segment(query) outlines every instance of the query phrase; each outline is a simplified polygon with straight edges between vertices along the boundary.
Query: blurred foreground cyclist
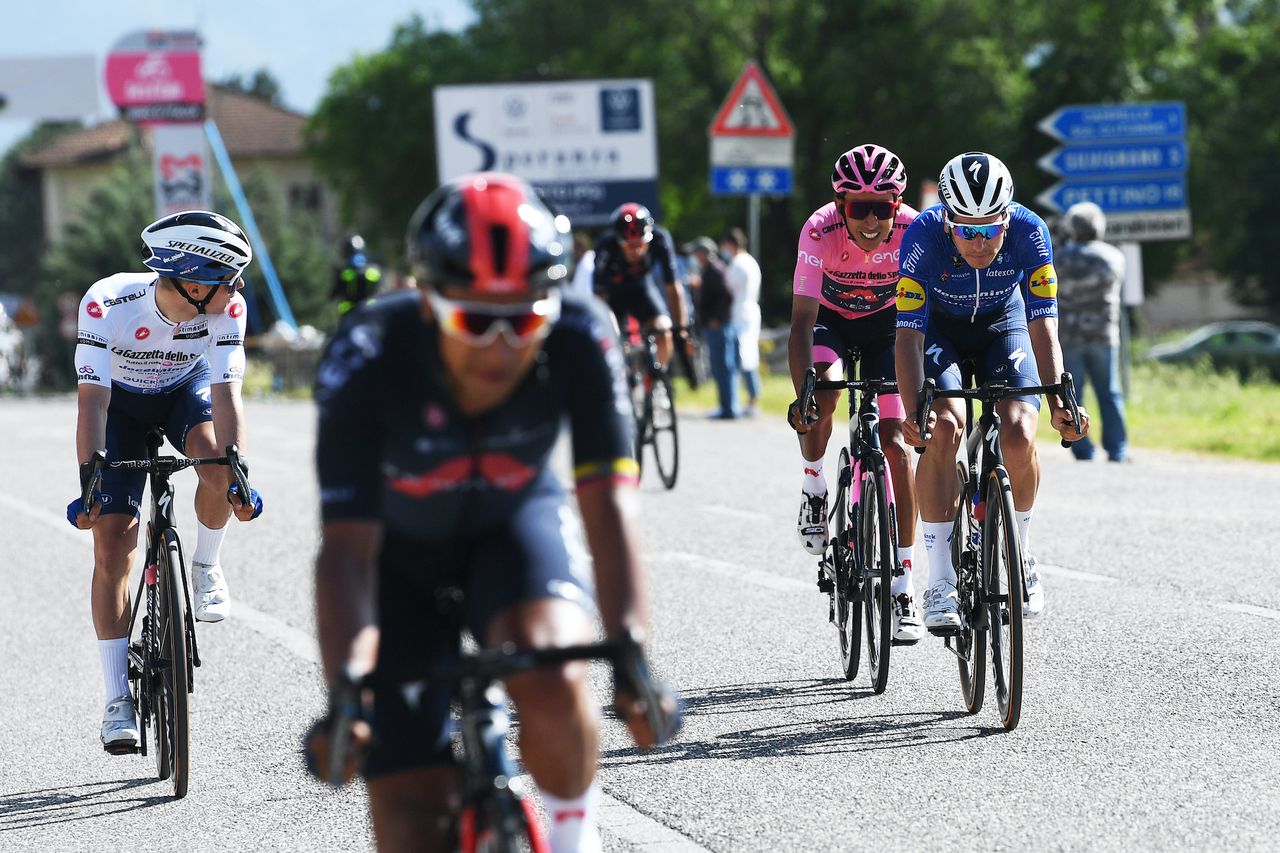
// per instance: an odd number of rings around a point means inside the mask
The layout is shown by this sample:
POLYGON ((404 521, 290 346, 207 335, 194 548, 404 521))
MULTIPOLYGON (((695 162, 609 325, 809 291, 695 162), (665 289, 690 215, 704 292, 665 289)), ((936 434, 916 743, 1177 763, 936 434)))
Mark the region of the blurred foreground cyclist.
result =
MULTIPOLYGON (((568 221, 552 214, 525 181, 500 173, 482 173, 457 179, 428 196, 409 223, 408 252, 422 290, 378 298, 348 315, 329 346, 318 372, 319 433, 317 451, 324 534, 316 565, 317 620, 325 672, 334 689, 377 668, 399 671, 409 662, 457 657, 460 639, 457 626, 437 615, 441 591, 462 589, 466 627, 481 646, 550 647, 590 642, 597 608, 609 638, 646 629, 641 573, 629 511, 637 476, 631 432, 632 415, 619 345, 602 304, 560 291, 570 277, 571 249, 568 221), (548 462, 564 420, 570 424, 578 504, 586 536, 548 462)), ((379 850, 450 849, 458 779, 450 744, 450 691, 444 684, 416 692, 376 688, 372 693, 373 723, 353 722, 350 741, 367 752, 364 770, 379 850)), ((552 851, 601 850, 595 821, 599 715, 581 663, 514 675, 505 684, 520 713, 520 753, 547 806, 552 851)), ((619 687, 616 704, 640 747, 656 741, 634 696, 619 687)), ((313 750, 326 739, 324 719, 310 735, 313 750)), ((675 696, 663 693, 666 715, 675 717, 675 696)))

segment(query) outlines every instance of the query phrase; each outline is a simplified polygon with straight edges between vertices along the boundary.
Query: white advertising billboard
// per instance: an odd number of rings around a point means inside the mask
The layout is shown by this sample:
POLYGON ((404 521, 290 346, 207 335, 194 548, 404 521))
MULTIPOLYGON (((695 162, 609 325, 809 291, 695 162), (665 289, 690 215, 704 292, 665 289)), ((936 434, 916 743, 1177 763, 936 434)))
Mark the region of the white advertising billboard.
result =
POLYGON ((96 114, 98 110, 98 94, 96 60, 90 54, 24 59, 0 58, 0 118, 32 120, 76 119, 96 114))
POLYGON ((434 91, 435 127, 440 181, 448 180, 470 172, 492 170, 513 173, 533 183, 546 198, 577 225, 604 225, 610 212, 621 202, 636 201, 657 208, 657 143, 652 80, 626 79, 452 86, 437 86, 434 91))
POLYGON ((158 217, 190 209, 212 209, 212 204, 205 136, 202 123, 157 125, 152 130, 155 204, 158 217))

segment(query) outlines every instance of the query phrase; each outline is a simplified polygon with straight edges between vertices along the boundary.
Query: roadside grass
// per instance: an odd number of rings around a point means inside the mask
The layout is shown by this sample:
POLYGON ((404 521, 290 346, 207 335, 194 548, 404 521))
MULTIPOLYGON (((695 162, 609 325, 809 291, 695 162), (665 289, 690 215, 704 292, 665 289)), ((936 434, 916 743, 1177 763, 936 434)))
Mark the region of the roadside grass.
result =
MULTIPOLYGON (((1204 363, 1193 367, 1165 365, 1148 360, 1135 361, 1131 373, 1131 395, 1127 403, 1128 427, 1131 449, 1147 448, 1190 452, 1280 463, 1280 385, 1258 376, 1243 380, 1233 373, 1217 373, 1204 363)), ((778 374, 764 374, 760 417, 784 418, 787 405, 795 398, 789 377, 778 374)), ((678 382, 677 395, 681 408, 694 413, 715 411, 718 406, 715 385, 709 380, 693 391, 682 380, 678 382)), ((1097 445, 1101 427, 1096 400, 1090 387, 1084 402, 1093 419, 1093 437, 1097 445)), ((1038 434, 1043 441, 1055 441, 1056 434, 1042 417, 1038 434)), ((745 392, 740 392, 740 401, 745 401, 745 392)))

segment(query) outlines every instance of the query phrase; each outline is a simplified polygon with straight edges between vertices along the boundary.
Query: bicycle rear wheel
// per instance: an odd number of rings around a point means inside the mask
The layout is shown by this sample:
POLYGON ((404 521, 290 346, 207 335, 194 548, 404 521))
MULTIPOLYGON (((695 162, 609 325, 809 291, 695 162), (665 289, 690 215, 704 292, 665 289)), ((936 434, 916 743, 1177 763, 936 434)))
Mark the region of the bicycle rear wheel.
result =
POLYGON ((859 668, 861 649, 861 628, 862 608, 856 595, 860 590, 860 581, 856 576, 856 562, 853 549, 856 538, 854 532, 856 528, 850 496, 852 491, 850 461, 847 449, 842 448, 839 459, 839 485, 835 498, 834 522, 831 529, 831 558, 835 576, 834 581, 835 615, 840 645, 842 672, 846 680, 855 679, 859 668))
POLYGON ((531 803, 526 798, 511 796, 508 803, 499 803, 497 795, 492 795, 483 806, 469 805, 461 813, 458 826, 458 850, 462 853, 549 853, 549 847, 541 832, 531 803))
POLYGON ((996 466, 987 481, 986 516, 983 523, 982 542, 984 586, 990 625, 990 641, 994 683, 1002 725, 1007 731, 1017 727, 1020 717, 1023 682, 1023 609, 1022 556, 1016 526, 1011 486, 1006 472, 1002 466, 996 466))
POLYGON ((972 533, 978 529, 972 513, 965 466, 957 464, 961 497, 953 524, 952 543, 952 556, 957 575, 958 604, 961 623, 960 632, 950 639, 957 658, 962 693, 968 714, 977 714, 984 704, 987 657, 987 617, 979 602, 979 589, 978 552, 972 545, 972 533))
POLYGON ((176 532, 170 529, 164 531, 157 566, 155 636, 160 655, 155 664, 151 709, 156 741, 157 774, 160 779, 171 779, 174 796, 180 799, 187 794, 189 771, 189 679, 182 555, 176 532))
POLYGON ((871 462, 872 472, 864 472, 861 487, 861 516, 858 567, 861 573, 869 670, 874 694, 883 693, 887 685, 892 634, 891 581, 895 558, 895 538, 887 497, 885 462, 880 458, 871 462))
POLYGON ((664 373, 653 378, 653 383, 649 398, 649 419, 651 431, 650 436, 654 453, 656 466, 663 484, 668 490, 674 488, 678 471, 679 457, 679 449, 676 414, 673 389, 669 377, 664 373))

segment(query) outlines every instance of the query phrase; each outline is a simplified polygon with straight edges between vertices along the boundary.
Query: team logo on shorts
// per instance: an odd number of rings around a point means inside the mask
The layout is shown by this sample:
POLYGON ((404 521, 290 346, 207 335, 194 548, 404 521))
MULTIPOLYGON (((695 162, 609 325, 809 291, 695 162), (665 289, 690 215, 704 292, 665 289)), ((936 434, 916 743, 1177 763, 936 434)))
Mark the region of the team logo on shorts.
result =
POLYGON ((236 302, 230 306, 229 313, 232 318, 239 318, 244 312, 244 304, 240 302, 236 302))
POLYGON ((90 302, 86 307, 86 311, 88 315, 94 318, 101 318, 103 315, 103 307, 96 302, 90 302))
POLYGON ((1042 298, 1056 298, 1057 286, 1057 280, 1056 271, 1051 262, 1040 267, 1032 274, 1030 282, 1030 289, 1033 295, 1042 298))
POLYGON ((926 299, 923 287, 914 281, 905 278, 900 280, 896 296, 896 306, 898 311, 912 311, 917 310, 924 306, 926 299))
POLYGON ((149 328, 145 327, 139 327, 134 334, 135 338, 140 341, 146 339, 150 334, 149 328))

